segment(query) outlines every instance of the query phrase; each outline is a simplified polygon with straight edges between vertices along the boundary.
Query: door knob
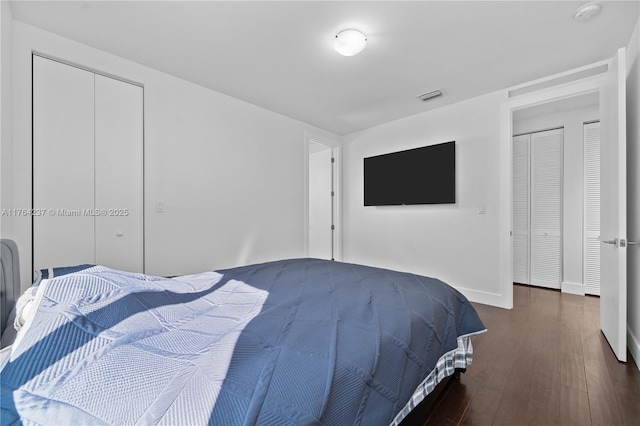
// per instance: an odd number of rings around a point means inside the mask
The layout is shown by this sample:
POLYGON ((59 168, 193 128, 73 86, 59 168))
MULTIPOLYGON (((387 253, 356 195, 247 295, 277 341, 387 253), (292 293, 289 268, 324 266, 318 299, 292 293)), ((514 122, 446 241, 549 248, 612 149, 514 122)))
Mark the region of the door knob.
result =
POLYGON ((607 244, 615 245, 616 247, 618 244, 618 240, 619 239, 615 238, 611 240, 603 240, 600 242, 607 244))

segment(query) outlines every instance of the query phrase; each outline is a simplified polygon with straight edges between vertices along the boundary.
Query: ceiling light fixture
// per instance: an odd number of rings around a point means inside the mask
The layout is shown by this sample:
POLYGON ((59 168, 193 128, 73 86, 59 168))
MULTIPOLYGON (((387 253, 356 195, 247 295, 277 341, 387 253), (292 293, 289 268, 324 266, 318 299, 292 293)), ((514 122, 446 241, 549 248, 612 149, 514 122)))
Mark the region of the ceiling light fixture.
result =
POLYGON ((601 12, 602 6, 597 2, 591 2, 583 5, 576 10, 574 14, 574 19, 578 21, 587 21, 595 16, 601 12))
POLYGON ((365 48, 367 40, 363 33, 355 29, 348 29, 341 31, 335 35, 334 44, 334 49, 343 56, 353 56, 361 52, 365 48))

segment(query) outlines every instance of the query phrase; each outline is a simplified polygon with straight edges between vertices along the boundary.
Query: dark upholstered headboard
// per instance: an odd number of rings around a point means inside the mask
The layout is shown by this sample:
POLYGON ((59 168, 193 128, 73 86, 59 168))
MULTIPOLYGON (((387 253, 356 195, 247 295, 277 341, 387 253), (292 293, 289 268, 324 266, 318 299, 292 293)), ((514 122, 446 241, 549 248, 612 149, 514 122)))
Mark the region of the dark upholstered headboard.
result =
POLYGON ((1 326, 0 333, 3 334, 8 324, 8 319, 17 299, 20 295, 20 277, 18 248, 14 241, 6 239, 0 239, 1 250, 0 273, 0 295, 1 303, 0 308, 1 326))

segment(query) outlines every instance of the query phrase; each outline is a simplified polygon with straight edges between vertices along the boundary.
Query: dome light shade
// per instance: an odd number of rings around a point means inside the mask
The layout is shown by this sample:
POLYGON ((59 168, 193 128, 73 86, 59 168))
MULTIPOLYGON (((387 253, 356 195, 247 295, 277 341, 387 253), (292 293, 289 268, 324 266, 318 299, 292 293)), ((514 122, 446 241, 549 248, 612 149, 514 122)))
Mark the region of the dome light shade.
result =
POLYGON ((354 29, 348 29, 339 32, 335 37, 334 44, 334 49, 343 56, 354 56, 363 50, 366 45, 367 39, 363 33, 354 29))

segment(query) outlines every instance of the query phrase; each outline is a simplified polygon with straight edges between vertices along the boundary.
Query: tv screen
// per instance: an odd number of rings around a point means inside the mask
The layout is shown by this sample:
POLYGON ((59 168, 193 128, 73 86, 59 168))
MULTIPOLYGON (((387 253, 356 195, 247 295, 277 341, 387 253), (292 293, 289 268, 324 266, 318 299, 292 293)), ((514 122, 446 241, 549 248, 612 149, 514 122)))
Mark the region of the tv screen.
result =
POLYGON ((364 159, 364 206, 370 206, 433 204, 442 204, 455 203, 455 141, 365 158, 364 159))

